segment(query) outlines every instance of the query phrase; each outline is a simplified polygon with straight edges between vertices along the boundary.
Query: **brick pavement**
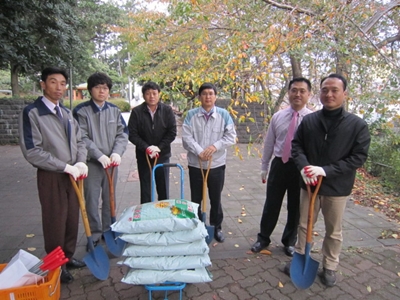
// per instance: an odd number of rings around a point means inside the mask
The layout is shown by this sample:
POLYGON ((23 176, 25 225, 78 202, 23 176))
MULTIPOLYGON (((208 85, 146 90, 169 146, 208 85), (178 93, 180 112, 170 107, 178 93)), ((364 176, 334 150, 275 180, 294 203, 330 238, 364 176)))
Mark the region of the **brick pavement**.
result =
MULTIPOLYGON (((188 284, 184 290, 184 299, 336 299, 400 299, 400 239, 378 239, 382 230, 388 229, 399 230, 400 225, 390 221, 383 215, 370 208, 361 207, 349 201, 344 218, 344 242, 339 269, 337 287, 325 288, 318 278, 308 290, 297 290, 282 270, 289 258, 283 254, 280 238, 286 218, 285 205, 282 209, 278 224, 272 236, 271 255, 263 255, 247 254, 248 250, 256 237, 265 196, 265 186, 260 182, 259 175, 260 160, 256 149, 252 149, 248 155, 246 145, 239 145, 243 160, 233 154, 235 150, 229 149, 225 187, 223 192, 224 218, 223 229, 227 238, 224 244, 210 245, 210 255, 213 264, 210 270, 213 275, 213 282, 198 284, 188 284), (240 215, 244 206, 246 216, 240 215)), ((0 146, 0 163, 2 167, 0 174, 0 202, 2 209, 0 213, 0 263, 6 263, 20 249, 28 249, 39 258, 44 255, 40 210, 36 186, 36 170, 26 162, 17 146, 0 146)), ((61 299, 148 299, 148 293, 143 287, 124 284, 119 281, 127 271, 127 267, 117 265, 119 259, 110 257, 111 270, 109 278, 104 281, 98 281, 87 268, 72 271, 76 280, 71 285, 61 285, 61 299)), ((118 214, 125 208, 138 203, 139 187, 134 150, 134 146, 129 144, 120 167, 116 197, 118 214)), ((187 166, 185 152, 178 137, 173 144, 173 156, 170 161, 187 166)), ((313 257, 320 260, 319 250, 323 236, 322 223, 320 219, 317 223, 313 257)), ((85 256, 86 237, 81 223, 76 258, 85 256)), ((179 195, 177 169, 171 169, 171 197, 179 195)), ((185 198, 189 199, 188 174, 185 170, 185 198)), ((153 293, 154 299, 164 299, 162 292, 153 293)), ((178 299, 178 294, 175 292, 169 295, 170 300, 178 299)))

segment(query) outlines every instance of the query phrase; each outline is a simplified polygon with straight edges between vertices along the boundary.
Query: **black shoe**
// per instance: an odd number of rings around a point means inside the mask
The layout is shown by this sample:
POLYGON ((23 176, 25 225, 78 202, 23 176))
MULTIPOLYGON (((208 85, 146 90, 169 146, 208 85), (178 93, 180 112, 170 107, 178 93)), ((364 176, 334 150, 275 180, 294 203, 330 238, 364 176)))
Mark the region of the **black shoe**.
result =
POLYGON ((333 287, 336 283, 336 276, 335 271, 323 268, 323 270, 319 275, 322 283, 328 287, 333 287))
POLYGON ((285 266, 283 271, 284 271, 285 274, 290 277, 290 272, 291 262, 288 262, 285 266))
POLYGON ((269 245, 270 244, 266 244, 258 241, 255 243, 254 243, 250 250, 255 253, 257 253, 264 249, 265 247, 266 249, 269 245))
POLYGON ((82 261, 78 260, 74 258, 71 258, 66 264, 66 265, 68 269, 81 268, 85 267, 87 265, 82 261))
POLYGON ((218 242, 223 243, 225 239, 225 237, 221 230, 217 230, 214 235, 215 240, 218 242))
POLYGON ((72 275, 68 270, 64 269, 62 269, 61 272, 60 279, 61 283, 63 283, 68 284, 73 282, 74 281, 74 277, 72 275))
POLYGON ((285 246, 284 248, 284 252, 287 256, 292 257, 293 257, 294 251, 295 253, 295 249, 294 246, 285 246))

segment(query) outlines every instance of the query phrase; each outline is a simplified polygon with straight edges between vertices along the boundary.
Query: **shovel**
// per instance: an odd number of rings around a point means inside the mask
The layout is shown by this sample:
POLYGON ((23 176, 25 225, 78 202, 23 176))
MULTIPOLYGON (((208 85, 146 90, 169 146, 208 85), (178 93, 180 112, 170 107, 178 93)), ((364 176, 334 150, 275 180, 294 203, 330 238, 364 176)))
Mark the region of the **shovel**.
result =
POLYGON ((199 159, 200 169, 203 179, 202 201, 202 213, 201 218, 205 225, 208 233, 208 237, 205 238, 207 244, 210 244, 214 237, 215 228, 211 225, 206 225, 206 210, 207 196, 206 198, 207 190, 207 182, 210 169, 212 160, 212 158, 209 159, 208 164, 207 170, 205 174, 202 168, 202 162, 200 158, 199 159))
MULTIPOLYGON (((125 248, 126 242, 119 238, 118 237, 122 234, 112 231, 110 227, 110 229, 104 232, 103 235, 108 249, 114 256, 119 257, 121 256, 125 248)), ((105 170, 109 184, 109 191, 111 219, 111 224, 116 223, 115 203, 114 180, 114 175, 116 166, 112 166, 105 169, 105 170), (108 170, 111 169, 111 172, 108 170)))
POLYGON ((311 186, 307 185, 307 189, 310 200, 309 206, 307 226, 305 253, 304 255, 296 252, 294 253, 290 268, 290 276, 293 283, 297 288, 301 289, 305 289, 311 286, 315 280, 319 266, 319 262, 312 258, 310 254, 312 238, 314 207, 315 200, 322 182, 322 176, 318 176, 318 183, 313 194, 311 195, 310 187, 311 186))
POLYGON ((108 278, 110 267, 109 259, 104 249, 99 245, 95 248, 93 244, 93 239, 92 237, 86 210, 85 205, 83 194, 83 179, 78 179, 78 185, 72 176, 69 177, 71 181, 78 198, 79 202, 87 240, 89 250, 83 259, 87 266, 94 276, 100 280, 105 280, 108 278))

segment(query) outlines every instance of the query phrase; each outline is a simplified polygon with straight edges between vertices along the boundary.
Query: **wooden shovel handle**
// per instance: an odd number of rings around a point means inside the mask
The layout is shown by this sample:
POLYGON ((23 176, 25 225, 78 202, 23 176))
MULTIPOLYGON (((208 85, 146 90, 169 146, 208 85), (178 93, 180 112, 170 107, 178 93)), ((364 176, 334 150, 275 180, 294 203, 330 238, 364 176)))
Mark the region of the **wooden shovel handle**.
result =
POLYGON ((203 213, 206 212, 206 203, 207 199, 206 195, 207 191, 207 183, 208 177, 210 170, 212 160, 212 156, 208 161, 208 165, 205 175, 202 167, 202 161, 199 156, 199 161, 200 171, 202 175, 203 180, 202 199, 202 211, 203 213))
POLYGON ((312 241, 312 235, 314 216, 314 208, 315 200, 318 194, 322 181, 323 176, 318 176, 318 182, 314 192, 311 197, 311 190, 309 185, 305 185, 307 186, 307 190, 310 202, 309 203, 307 226, 306 243, 311 243, 312 241))
POLYGON ((85 230, 86 234, 87 237, 91 237, 91 232, 87 215, 86 207, 85 206, 85 202, 83 194, 83 179, 78 180, 78 185, 71 174, 70 179, 77 196, 79 203, 83 220, 85 230))
POLYGON ((114 219, 116 215, 115 210, 115 200, 114 181, 114 175, 116 167, 117 166, 111 166, 111 167, 104 169, 106 173, 109 184, 109 188, 110 206, 111 218, 113 218, 114 219), (108 170, 111 169, 111 172, 108 170))

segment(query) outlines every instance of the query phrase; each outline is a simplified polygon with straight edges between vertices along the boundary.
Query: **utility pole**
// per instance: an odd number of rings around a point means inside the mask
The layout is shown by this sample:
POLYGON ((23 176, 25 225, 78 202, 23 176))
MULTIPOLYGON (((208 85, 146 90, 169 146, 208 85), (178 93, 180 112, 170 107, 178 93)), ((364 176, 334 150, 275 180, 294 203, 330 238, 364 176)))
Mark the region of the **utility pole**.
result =
POLYGON ((72 84, 72 62, 70 62, 69 75, 70 79, 69 86, 69 94, 70 106, 71 111, 72 109, 72 105, 73 99, 72 95, 73 91, 72 84))

